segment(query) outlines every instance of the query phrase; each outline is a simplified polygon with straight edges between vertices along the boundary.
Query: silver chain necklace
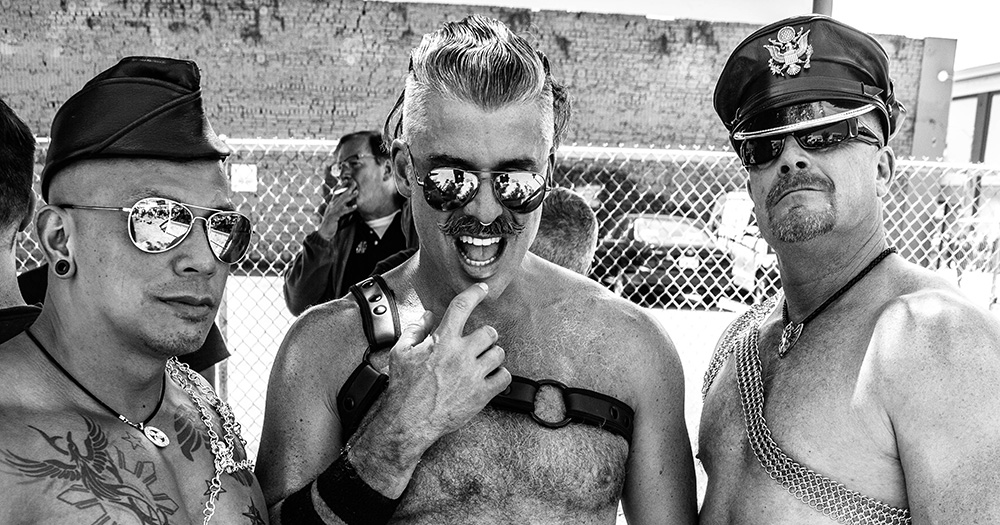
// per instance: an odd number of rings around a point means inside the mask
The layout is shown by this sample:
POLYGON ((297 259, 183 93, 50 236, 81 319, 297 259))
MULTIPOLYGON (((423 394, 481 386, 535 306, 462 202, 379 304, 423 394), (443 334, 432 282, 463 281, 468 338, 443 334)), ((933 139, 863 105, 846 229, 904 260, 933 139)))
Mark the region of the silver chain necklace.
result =
POLYGON ((158 448, 163 448, 169 445, 169 439, 166 434, 157 428, 148 424, 158 412, 165 396, 166 378, 167 373, 175 383, 181 387, 198 408, 199 414, 209 434, 211 452, 213 456, 214 475, 210 483, 209 497, 203 511, 203 524, 207 525, 215 512, 215 503, 222 488, 220 476, 224 473, 232 475, 241 469, 251 471, 255 468, 252 461, 245 459, 238 462, 234 460, 235 442, 238 438, 242 447, 247 444, 241 434, 240 425, 236 420, 228 403, 222 401, 203 379, 186 364, 179 362, 174 356, 167 361, 158 402, 152 413, 142 423, 134 423, 99 399, 85 387, 60 364, 28 329, 25 333, 59 371, 90 397, 108 411, 116 415, 118 419, 141 432, 158 448), (202 397, 208 399, 211 405, 219 415, 225 435, 221 440, 212 423, 211 412, 202 397))
POLYGON ((221 477, 223 473, 232 475, 240 470, 252 471, 255 465, 248 458, 240 461, 234 461, 235 440, 239 439, 241 447, 247 444, 242 436, 239 423, 236 421, 229 404, 219 398, 215 392, 208 386, 207 382, 187 365, 178 361, 174 356, 166 362, 166 370, 172 380, 180 386, 188 395, 198 408, 200 416, 208 431, 215 472, 210 484, 209 497, 203 510, 204 524, 208 524, 215 512, 215 503, 222 488, 221 477), (221 440, 212 423, 211 412, 202 397, 206 398, 219 415, 225 435, 221 440))

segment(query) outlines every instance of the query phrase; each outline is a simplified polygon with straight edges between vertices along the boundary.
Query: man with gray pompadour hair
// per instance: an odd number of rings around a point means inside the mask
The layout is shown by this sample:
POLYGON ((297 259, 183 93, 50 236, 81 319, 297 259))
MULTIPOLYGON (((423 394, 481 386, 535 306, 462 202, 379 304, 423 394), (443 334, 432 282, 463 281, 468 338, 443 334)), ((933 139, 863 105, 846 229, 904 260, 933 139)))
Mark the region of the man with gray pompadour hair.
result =
POLYGON ((411 52, 409 70, 404 88, 386 122, 385 135, 388 141, 400 137, 405 129, 411 134, 421 127, 426 118, 426 97, 431 93, 472 103, 484 109, 493 110, 512 104, 538 100, 544 115, 551 107, 553 124, 552 149, 558 146, 570 118, 571 106, 565 87, 552 78, 547 57, 499 21, 480 16, 472 16, 460 22, 447 23, 441 30, 424 35, 420 45, 411 52))
POLYGON ((694 523, 696 512, 692 457, 683 415, 683 379, 677 352, 660 326, 646 313, 584 277, 555 266, 528 252, 536 233, 555 162, 554 150, 568 117, 568 98, 551 76, 546 57, 498 21, 474 15, 428 35, 411 55, 406 88, 385 126, 397 187, 410 201, 420 244, 416 253, 397 268, 353 286, 351 296, 307 311, 291 328, 277 356, 270 383, 258 471, 274 523, 562 523, 613 524, 620 499, 630 523, 694 523))

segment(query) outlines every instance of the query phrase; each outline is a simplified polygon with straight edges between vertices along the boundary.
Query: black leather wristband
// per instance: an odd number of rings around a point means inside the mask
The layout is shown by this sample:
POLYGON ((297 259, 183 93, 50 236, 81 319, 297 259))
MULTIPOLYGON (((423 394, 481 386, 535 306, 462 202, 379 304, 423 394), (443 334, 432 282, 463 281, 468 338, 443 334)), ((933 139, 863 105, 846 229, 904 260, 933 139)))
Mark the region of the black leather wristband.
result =
POLYGON ((287 497, 283 502, 281 506, 281 525, 326 525, 317 512, 313 504, 311 493, 312 487, 315 482, 311 482, 301 489, 287 497))
POLYGON ((358 474, 347 458, 349 447, 345 447, 337 458, 315 481, 317 492, 329 508, 348 525, 386 525, 392 517, 402 498, 392 499, 385 496, 368 485, 358 474))

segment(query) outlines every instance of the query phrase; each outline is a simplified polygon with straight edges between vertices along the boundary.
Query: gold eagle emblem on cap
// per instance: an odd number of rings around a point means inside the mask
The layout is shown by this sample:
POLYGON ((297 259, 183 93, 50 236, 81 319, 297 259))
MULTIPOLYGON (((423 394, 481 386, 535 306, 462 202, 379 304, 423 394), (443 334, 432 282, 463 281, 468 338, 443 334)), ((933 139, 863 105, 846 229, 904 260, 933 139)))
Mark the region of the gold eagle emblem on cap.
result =
POLYGON ((771 73, 778 77, 786 75, 792 76, 796 75, 804 69, 810 68, 810 61, 813 49, 808 40, 809 31, 800 28, 797 33, 790 25, 782 28, 777 32, 776 39, 768 39, 771 45, 766 44, 762 47, 768 50, 771 56, 768 62, 771 73))

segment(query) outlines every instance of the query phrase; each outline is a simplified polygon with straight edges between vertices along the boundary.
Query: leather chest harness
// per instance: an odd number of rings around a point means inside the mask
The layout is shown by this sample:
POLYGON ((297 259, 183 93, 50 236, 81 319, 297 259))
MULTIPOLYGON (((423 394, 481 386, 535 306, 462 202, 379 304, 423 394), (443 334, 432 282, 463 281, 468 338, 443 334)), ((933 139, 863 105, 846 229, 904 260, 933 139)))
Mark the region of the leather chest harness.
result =
MULTIPOLYGON (((623 437, 631 445, 635 411, 628 405, 610 396, 586 389, 569 387, 556 380, 547 379, 539 380, 513 375, 509 386, 490 401, 489 405, 495 408, 529 415, 536 423, 549 428, 561 428, 572 422, 592 425, 623 437), (544 420, 535 415, 535 400, 538 389, 547 385, 557 388, 562 394, 565 406, 565 417, 556 423, 544 420)), ((373 276, 351 287, 350 291, 360 308, 364 331, 368 344, 361 362, 338 392, 337 407, 342 423, 345 442, 357 429, 362 419, 387 386, 388 376, 371 365, 370 357, 373 352, 391 348, 401 334, 397 307, 393 293, 380 276, 373 276)))

